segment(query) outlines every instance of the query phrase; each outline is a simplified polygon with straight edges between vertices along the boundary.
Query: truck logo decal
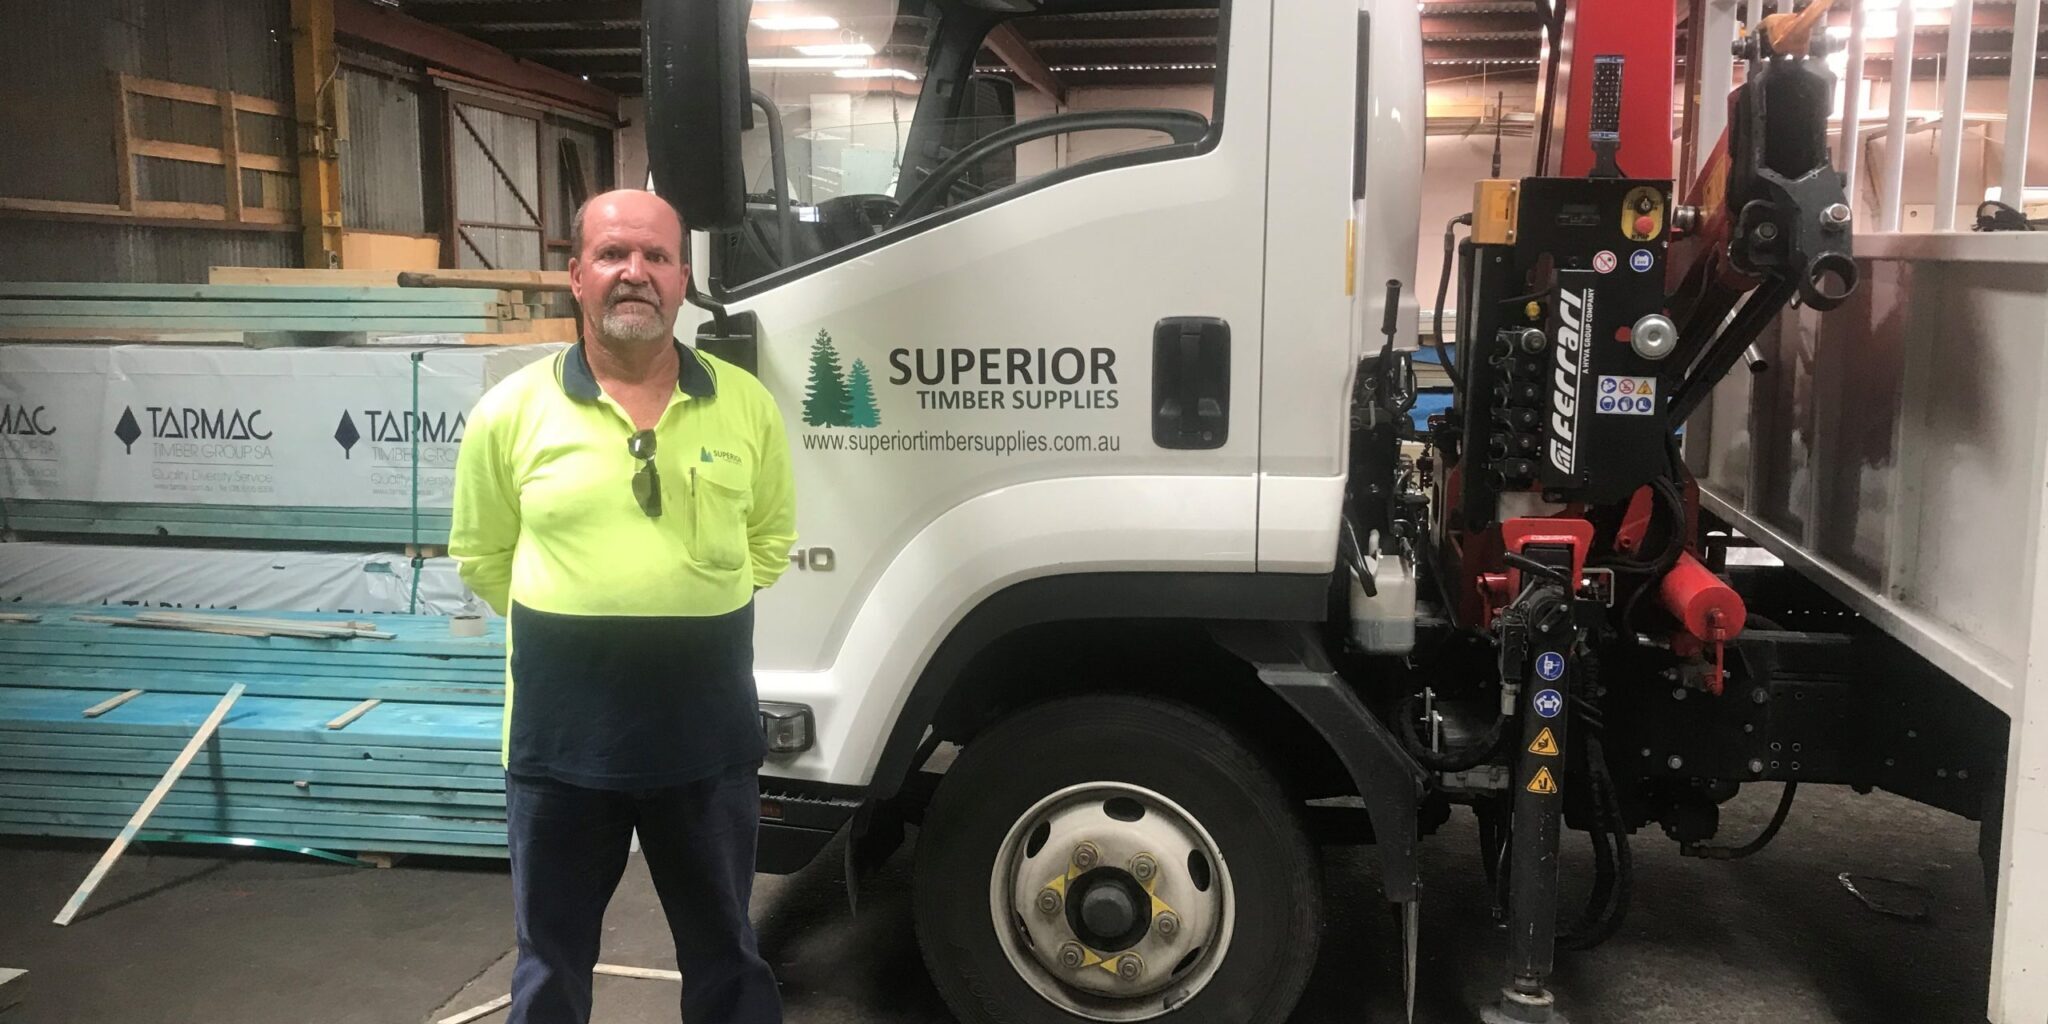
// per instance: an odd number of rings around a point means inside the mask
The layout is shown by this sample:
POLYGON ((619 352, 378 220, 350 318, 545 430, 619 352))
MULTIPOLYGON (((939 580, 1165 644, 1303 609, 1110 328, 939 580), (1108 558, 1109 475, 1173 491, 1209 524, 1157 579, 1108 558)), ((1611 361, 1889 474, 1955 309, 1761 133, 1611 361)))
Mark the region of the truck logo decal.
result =
POLYGON ((1575 463, 1575 429, 1578 408, 1579 354, 1582 346, 1580 332, 1583 298, 1571 291, 1560 289, 1559 314, 1562 322, 1557 334, 1552 395, 1553 411, 1550 422, 1552 436, 1549 446, 1550 463, 1562 473, 1571 474, 1575 463))

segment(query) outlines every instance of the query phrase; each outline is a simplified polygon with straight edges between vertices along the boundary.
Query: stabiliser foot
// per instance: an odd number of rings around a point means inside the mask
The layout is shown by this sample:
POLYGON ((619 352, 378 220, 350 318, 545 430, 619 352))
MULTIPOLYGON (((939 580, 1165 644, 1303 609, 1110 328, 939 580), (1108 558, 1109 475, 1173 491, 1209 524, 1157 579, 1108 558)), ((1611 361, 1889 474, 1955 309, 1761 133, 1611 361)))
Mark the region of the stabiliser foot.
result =
POLYGON ((1556 1009, 1554 996, 1547 991, 1532 994, 1509 988, 1503 990, 1500 1002, 1480 1010, 1480 1024, 1569 1024, 1564 1014, 1556 1009))

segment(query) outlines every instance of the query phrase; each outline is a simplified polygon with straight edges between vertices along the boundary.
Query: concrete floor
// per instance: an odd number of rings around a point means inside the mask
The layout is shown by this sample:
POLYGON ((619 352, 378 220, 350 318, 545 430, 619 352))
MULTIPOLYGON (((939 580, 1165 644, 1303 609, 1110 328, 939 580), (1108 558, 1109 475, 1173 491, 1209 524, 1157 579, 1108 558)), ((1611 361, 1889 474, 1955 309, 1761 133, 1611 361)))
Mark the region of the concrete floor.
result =
MULTIPOLYGON (((363 870, 257 855, 212 856, 204 851, 130 850, 74 925, 59 929, 48 922, 100 852, 98 844, 0 840, 0 967, 28 968, 28 975, 0 987, 0 1024, 422 1024, 505 993, 510 972, 509 888, 501 865, 409 861, 390 871, 363 870)), ((1577 1024, 1833 1024, 1839 1022, 1981 1023, 1992 925, 1982 895, 1974 824, 1893 798, 1818 788, 1804 793, 1777 844, 1742 864, 1683 860, 1659 833, 1638 836, 1635 908, 1616 939, 1594 952, 1562 955, 1557 989, 1577 1024), (1837 884, 1841 871, 1906 881, 1926 890, 1929 918, 1912 923, 1871 912, 1837 884)), ((759 879, 754 902, 764 950, 782 978, 789 1024, 939 1024, 951 1020, 925 976, 909 921, 910 852, 899 852, 863 890, 860 915, 848 914, 836 845, 802 874, 759 879)), ((1501 948, 1476 871, 1472 818, 1462 811, 1428 844, 1419 1021, 1464 1024, 1497 982, 1501 948)), ((1331 917, 1318 966, 1296 1024, 1401 1021, 1398 930, 1375 890, 1368 851, 1335 849, 1326 858, 1331 917)), ((638 966, 674 966, 646 872, 635 862, 607 920, 606 960, 638 966)), ((669 982, 598 978, 597 1024, 676 1021, 676 988, 669 982)), ((1758 786, 1728 808, 1726 837, 1744 837, 1769 815, 1776 789, 1758 786)), ((1577 835, 1566 875, 1581 879, 1586 861, 1577 835)))

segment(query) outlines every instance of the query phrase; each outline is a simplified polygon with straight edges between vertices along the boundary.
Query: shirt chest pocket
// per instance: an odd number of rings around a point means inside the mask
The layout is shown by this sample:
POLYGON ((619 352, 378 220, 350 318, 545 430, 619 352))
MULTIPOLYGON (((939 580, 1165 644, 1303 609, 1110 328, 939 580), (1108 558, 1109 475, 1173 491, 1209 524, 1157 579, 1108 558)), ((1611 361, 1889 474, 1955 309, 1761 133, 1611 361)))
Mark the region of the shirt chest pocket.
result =
POLYGON ((752 504, 751 489, 745 475, 707 466, 698 466, 692 474, 693 554, 697 561, 713 569, 736 570, 746 565, 749 552, 747 524, 752 504))

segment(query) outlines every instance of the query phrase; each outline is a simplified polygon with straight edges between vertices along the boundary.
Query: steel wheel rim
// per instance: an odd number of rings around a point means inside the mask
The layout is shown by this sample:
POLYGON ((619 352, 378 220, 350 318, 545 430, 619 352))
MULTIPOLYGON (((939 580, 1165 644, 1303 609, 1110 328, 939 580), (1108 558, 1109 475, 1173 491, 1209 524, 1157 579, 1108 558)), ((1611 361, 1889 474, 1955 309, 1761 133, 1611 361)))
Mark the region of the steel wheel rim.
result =
POLYGON ((1194 996, 1213 979, 1227 953, 1234 928, 1235 893, 1228 867, 1208 830, 1179 804, 1150 789, 1122 782, 1102 781, 1068 786, 1038 801, 1011 824, 991 868, 989 900, 993 928, 1014 971, 1043 998, 1072 1015, 1103 1022, 1142 1021, 1165 1014, 1194 996), (1140 938, 1120 946, 1132 932, 1106 944, 1068 897, 1134 909, 1146 915, 1140 938), (1082 866, 1077 852, 1084 844, 1095 848, 1095 862, 1082 866), (1135 906, 1134 882, 1151 898, 1150 906, 1135 906), (1141 855, 1151 859, 1151 878, 1141 881, 1141 855), (1056 910, 1046 892, 1058 895, 1056 910), (1129 958, 1139 961, 1133 977, 1129 958))

